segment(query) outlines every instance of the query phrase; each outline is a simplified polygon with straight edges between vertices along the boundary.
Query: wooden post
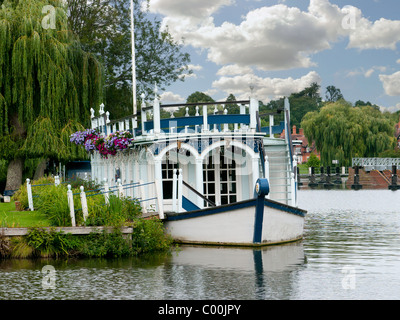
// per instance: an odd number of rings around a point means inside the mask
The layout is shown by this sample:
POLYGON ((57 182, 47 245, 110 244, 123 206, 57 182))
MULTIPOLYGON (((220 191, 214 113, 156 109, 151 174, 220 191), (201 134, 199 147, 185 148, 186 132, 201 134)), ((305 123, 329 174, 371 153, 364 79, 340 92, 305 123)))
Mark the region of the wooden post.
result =
POLYGON ((310 173, 308 186, 311 188, 314 188, 318 186, 318 183, 316 183, 315 173, 315 169, 314 167, 310 167, 309 169, 309 173, 310 173))
POLYGON ((362 189, 362 185, 359 182, 359 167, 357 166, 356 165, 354 169, 355 171, 354 178, 354 182, 352 186, 351 184, 351 189, 355 190, 359 190, 362 189))
POLYGON ((389 190, 395 191, 400 189, 400 187, 397 183, 398 178, 397 173, 397 167, 396 165, 392 165, 392 174, 391 185, 388 186, 389 190))
POLYGON ((32 190, 30 182, 30 179, 26 179, 27 185, 27 189, 28 199, 29 209, 30 211, 34 211, 33 202, 32 190))
POLYGON ((82 209, 84 221, 86 221, 86 220, 88 216, 88 209, 86 195, 84 191, 84 187, 82 185, 80 188, 80 194, 82 209))
POLYGON ((70 209, 71 224, 74 228, 76 226, 75 217, 74 207, 73 194, 71 189, 71 185, 69 185, 67 186, 68 190, 67 193, 69 209, 70 209))

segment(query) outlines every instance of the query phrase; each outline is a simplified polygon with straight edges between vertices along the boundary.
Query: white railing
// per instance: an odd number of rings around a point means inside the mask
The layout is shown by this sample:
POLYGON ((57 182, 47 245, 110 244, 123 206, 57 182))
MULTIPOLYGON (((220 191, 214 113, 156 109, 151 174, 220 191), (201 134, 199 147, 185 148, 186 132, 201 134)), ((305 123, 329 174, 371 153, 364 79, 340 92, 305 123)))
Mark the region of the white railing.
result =
POLYGON ((376 169, 380 170, 389 169, 391 170, 393 165, 400 166, 400 158, 353 158, 352 161, 352 166, 358 166, 366 168, 367 171, 376 169))

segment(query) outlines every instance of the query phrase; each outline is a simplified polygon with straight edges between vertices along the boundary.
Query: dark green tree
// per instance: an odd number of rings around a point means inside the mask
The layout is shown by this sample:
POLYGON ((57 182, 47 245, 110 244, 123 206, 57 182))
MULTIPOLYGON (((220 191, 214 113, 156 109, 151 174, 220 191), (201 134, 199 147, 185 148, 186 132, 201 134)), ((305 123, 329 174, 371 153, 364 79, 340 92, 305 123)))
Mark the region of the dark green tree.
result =
MULTIPOLYGON (((110 110, 113 119, 132 114, 132 71, 130 1, 118 0, 67 0, 69 9, 69 24, 72 31, 79 36, 81 42, 86 50, 94 53, 103 64, 105 77, 105 103, 107 110, 110 110)), ((159 19, 149 19, 147 12, 140 9, 148 5, 148 0, 134 0, 136 78, 137 82, 137 99, 143 92, 148 99, 153 97, 154 84, 157 83, 159 90, 163 90, 170 84, 179 80, 183 81, 186 74, 192 73, 188 66, 190 59, 189 54, 182 52, 182 46, 173 39, 167 30, 160 31, 161 23, 159 19)))
MULTIPOLYGON (((320 87, 317 83, 313 83, 308 87, 303 90, 297 93, 293 93, 288 97, 290 104, 290 116, 291 126, 295 125, 298 129, 301 125, 301 122, 305 114, 309 112, 319 110, 321 105, 321 98, 319 92, 320 87)), ((260 114, 272 112, 275 112, 279 110, 283 110, 284 104, 284 98, 279 99, 270 101, 267 105, 260 105, 260 114)), ((284 119, 284 115, 282 111, 279 115, 275 115, 274 120, 275 124, 277 124, 284 119)), ((264 121, 269 123, 269 117, 263 117, 264 121)))
POLYGON ((196 91, 188 96, 186 103, 192 103, 209 102, 215 102, 213 98, 206 94, 202 92, 196 91))
POLYGON ((331 85, 326 88, 326 101, 329 102, 335 102, 341 99, 344 99, 340 89, 335 87, 331 85))

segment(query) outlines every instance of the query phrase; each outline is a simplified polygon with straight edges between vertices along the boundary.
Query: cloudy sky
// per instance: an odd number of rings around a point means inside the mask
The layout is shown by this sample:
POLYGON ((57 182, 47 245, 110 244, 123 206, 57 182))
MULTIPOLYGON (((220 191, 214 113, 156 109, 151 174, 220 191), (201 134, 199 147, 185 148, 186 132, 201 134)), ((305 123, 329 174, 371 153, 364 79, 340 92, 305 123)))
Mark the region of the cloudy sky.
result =
POLYGON ((184 39, 184 50, 191 55, 191 66, 194 73, 183 82, 176 82, 162 93, 162 103, 185 102, 188 95, 196 91, 206 92, 216 100, 224 100, 231 92, 239 99, 247 99, 250 94, 250 85, 254 86, 254 95, 264 102, 302 90, 313 82, 318 82, 321 86, 321 96, 325 96, 326 86, 333 85, 340 89, 347 100, 353 102, 360 100, 369 101, 391 111, 400 109, 400 0, 150 0, 150 12, 159 16, 163 23, 178 42, 184 39))

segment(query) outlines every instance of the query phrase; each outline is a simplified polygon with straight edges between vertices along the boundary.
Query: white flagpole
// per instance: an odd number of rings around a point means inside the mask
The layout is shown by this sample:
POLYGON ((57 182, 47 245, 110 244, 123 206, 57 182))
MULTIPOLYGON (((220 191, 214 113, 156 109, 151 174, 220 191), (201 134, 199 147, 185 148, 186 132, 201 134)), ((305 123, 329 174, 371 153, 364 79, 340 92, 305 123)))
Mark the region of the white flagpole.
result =
POLYGON ((137 126, 137 117, 136 115, 137 111, 136 90, 136 78, 135 57, 135 47, 134 26, 134 0, 131 0, 131 37, 132 57, 132 80, 133 100, 133 106, 134 122, 134 126, 132 127, 136 128, 137 126))

